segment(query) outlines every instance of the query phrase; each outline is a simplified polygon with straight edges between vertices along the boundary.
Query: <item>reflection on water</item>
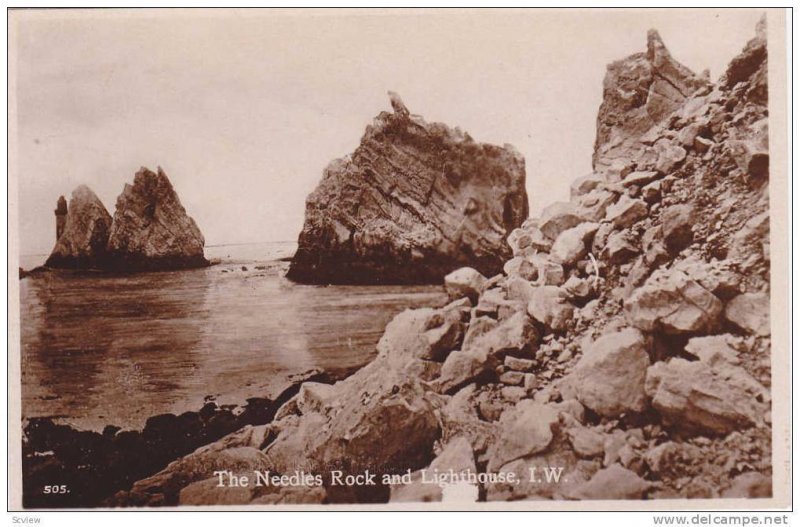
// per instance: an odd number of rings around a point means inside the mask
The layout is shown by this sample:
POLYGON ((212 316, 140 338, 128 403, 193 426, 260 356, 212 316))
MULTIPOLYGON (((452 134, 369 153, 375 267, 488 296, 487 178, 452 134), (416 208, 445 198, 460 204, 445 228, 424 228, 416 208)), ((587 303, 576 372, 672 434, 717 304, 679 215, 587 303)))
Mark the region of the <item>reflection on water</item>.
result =
POLYGON ((21 280, 22 378, 23 417, 58 416, 79 427, 99 429, 106 424, 140 428, 147 416, 198 408, 206 395, 216 395, 218 402, 243 402, 246 397, 272 394, 288 375, 312 368, 345 368, 364 364, 371 358, 384 326, 396 313, 408 307, 439 304, 445 300, 440 288, 396 286, 380 287, 295 285, 281 277, 286 264, 279 262, 258 263, 232 256, 226 263, 199 270, 119 276, 51 273, 21 280))

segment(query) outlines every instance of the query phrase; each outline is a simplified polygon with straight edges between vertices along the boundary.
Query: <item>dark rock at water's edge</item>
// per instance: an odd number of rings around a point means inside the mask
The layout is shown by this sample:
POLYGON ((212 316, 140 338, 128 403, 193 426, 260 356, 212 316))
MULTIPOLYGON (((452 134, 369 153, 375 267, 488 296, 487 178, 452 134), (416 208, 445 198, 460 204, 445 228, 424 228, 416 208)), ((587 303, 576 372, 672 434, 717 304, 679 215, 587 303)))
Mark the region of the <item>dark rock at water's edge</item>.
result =
POLYGON ((117 200, 115 215, 111 217, 97 196, 85 185, 79 186, 73 193, 66 214, 64 210, 63 197, 59 198, 56 211, 58 239, 45 267, 79 270, 95 269, 119 272, 158 271, 202 267, 208 266, 209 262, 204 256, 204 238, 193 219, 188 216, 169 180, 160 167, 156 173, 142 167, 136 174, 133 185, 127 184, 117 200))
POLYGON ((19 279, 23 279, 29 277, 38 276, 46 273, 52 269, 45 266, 38 266, 29 270, 19 267, 19 279))
POLYGON ((106 250, 112 218, 96 194, 84 184, 73 190, 65 216, 63 208, 63 197, 59 198, 58 206, 56 210, 58 239, 53 250, 45 263, 47 267, 77 269, 102 267, 106 258, 106 250))
POLYGON ((524 159, 511 145, 502 147, 475 142, 467 133, 440 123, 429 123, 409 112, 397 95, 390 93, 394 113, 381 112, 367 129, 354 153, 329 164, 318 187, 307 198, 305 223, 299 238, 299 246, 287 275, 292 280, 309 283, 387 284, 394 283, 436 283, 453 270, 467 264, 489 275, 498 273, 511 252, 504 238, 528 216, 524 159))
POLYGON ((221 407, 210 401, 198 411, 188 411, 178 415, 162 414, 149 418, 141 431, 127 430, 111 425, 106 426, 102 433, 80 430, 64 424, 58 424, 49 418, 31 418, 24 429, 23 448, 23 505, 27 508, 64 508, 100 506, 116 492, 128 490, 134 482, 160 470, 172 461, 244 427, 263 425, 270 422, 279 408, 298 392, 303 382, 331 383, 351 373, 351 371, 327 372, 313 370, 292 378, 288 387, 274 400, 267 398, 251 398, 242 406, 225 405, 221 407), (69 494, 44 494, 44 486, 54 484, 68 486, 69 494))

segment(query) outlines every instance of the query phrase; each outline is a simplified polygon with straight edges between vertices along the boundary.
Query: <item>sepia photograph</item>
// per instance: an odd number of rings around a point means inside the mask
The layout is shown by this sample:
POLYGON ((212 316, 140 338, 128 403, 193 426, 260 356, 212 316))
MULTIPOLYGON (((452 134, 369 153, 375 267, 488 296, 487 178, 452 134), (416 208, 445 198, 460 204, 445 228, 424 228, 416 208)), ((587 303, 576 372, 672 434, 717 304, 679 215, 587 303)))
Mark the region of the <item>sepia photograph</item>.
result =
POLYGON ((9 511, 312 510, 604 510, 785 509, 791 505, 788 144, 786 12, 782 9, 399 9, 96 9, 9 9, 8 22, 9 511))

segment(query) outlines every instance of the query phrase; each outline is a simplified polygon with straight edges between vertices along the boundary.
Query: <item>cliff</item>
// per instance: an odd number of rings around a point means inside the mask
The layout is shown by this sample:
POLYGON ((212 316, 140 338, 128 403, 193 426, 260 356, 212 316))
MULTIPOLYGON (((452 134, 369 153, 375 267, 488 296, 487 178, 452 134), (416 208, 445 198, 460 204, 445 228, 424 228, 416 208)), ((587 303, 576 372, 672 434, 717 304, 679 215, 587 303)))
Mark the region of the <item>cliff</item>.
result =
POLYGON ((381 112, 367 129, 354 153, 329 164, 319 185, 307 198, 305 222, 299 238, 299 245, 287 276, 293 280, 311 283, 426 283, 439 281, 449 272, 468 263, 488 275, 498 272, 511 252, 504 238, 528 216, 524 159, 509 145, 501 147, 475 142, 468 134, 440 123, 429 123, 410 113, 396 95, 391 94, 394 113, 381 112))

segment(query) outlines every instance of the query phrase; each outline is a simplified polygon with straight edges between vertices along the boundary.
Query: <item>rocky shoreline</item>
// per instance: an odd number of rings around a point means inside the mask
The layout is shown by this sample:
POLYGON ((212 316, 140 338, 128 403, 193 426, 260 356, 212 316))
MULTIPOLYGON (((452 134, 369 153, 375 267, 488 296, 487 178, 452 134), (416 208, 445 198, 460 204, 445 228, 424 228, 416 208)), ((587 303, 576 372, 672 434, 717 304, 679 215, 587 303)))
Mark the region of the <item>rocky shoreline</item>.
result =
POLYGON ((218 440, 234 432, 247 433, 257 427, 268 424, 282 405, 296 395, 304 382, 333 383, 350 375, 355 370, 347 370, 326 372, 313 370, 300 374, 294 375, 274 399, 263 397, 250 398, 242 405, 228 404, 219 406, 209 396, 203 407, 195 411, 187 411, 177 415, 168 413, 149 417, 142 430, 124 430, 117 426, 108 425, 100 432, 81 430, 65 424, 59 424, 52 418, 33 418, 24 423, 23 460, 24 480, 23 496, 25 508, 83 508, 113 505, 113 493, 130 488, 133 483, 162 469, 172 462, 202 446, 218 440), (44 486, 55 484, 68 486, 70 494, 55 495, 43 493, 44 486))

